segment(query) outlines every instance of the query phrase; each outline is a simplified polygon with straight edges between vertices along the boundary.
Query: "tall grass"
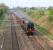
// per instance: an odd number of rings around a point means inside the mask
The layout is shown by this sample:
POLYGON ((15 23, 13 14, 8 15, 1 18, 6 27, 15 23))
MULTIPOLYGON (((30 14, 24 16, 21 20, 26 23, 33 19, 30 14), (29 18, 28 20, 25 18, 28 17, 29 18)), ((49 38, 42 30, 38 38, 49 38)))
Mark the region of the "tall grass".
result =
POLYGON ((48 21, 49 25, 53 26, 53 15, 49 15, 48 17, 48 21))
POLYGON ((1 16, 0 19, 0 28, 2 23, 3 22, 4 16, 1 16))
POLYGON ((36 24, 35 25, 35 29, 37 30, 45 36, 46 36, 53 40, 53 33, 52 35, 49 31, 42 27, 36 24))

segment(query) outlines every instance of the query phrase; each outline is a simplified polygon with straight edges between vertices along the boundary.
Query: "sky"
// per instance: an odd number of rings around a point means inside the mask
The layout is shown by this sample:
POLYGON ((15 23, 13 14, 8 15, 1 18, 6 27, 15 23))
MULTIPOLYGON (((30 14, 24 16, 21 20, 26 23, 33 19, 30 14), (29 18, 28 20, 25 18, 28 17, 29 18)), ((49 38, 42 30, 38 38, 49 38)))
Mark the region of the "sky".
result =
POLYGON ((46 7, 53 6, 53 0, 0 0, 0 3, 4 3, 5 4, 11 8, 19 6, 22 7, 46 7))

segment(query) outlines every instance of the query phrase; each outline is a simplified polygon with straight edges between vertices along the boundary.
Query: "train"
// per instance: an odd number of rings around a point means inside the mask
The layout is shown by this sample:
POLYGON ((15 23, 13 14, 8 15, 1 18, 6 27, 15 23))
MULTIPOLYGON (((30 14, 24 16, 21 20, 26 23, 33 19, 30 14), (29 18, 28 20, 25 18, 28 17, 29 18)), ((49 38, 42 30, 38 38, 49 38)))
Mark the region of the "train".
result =
POLYGON ((17 23, 19 21, 20 24, 22 28, 26 33, 28 35, 33 35, 35 31, 34 24, 34 23, 25 17, 22 17, 16 16, 17 23))
POLYGON ((27 35, 33 35, 35 31, 34 24, 33 22, 29 20, 24 18, 25 19, 22 19, 21 25, 24 30, 25 31, 27 35))

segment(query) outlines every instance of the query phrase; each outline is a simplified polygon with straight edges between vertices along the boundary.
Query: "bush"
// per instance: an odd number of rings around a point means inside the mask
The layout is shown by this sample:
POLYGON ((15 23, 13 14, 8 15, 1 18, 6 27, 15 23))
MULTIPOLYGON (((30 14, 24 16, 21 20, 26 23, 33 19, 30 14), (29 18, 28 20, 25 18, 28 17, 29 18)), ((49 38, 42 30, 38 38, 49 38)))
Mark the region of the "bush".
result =
POLYGON ((53 15, 49 15, 51 16, 48 16, 48 22, 52 27, 53 25, 53 15))
POLYGON ((53 22, 53 15, 50 15, 48 18, 49 22, 53 22))
POLYGON ((0 4, 0 17, 5 13, 7 12, 8 8, 6 5, 2 4, 0 4))

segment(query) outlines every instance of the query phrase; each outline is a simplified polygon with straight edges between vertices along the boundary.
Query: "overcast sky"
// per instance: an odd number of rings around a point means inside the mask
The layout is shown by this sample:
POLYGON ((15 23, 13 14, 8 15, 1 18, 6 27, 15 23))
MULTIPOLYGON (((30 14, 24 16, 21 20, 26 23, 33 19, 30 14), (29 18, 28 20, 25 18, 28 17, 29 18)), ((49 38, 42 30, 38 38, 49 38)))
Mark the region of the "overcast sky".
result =
POLYGON ((53 0, 0 0, 0 3, 4 3, 10 7, 12 7, 10 8, 20 6, 23 7, 46 7, 53 6, 53 0))

